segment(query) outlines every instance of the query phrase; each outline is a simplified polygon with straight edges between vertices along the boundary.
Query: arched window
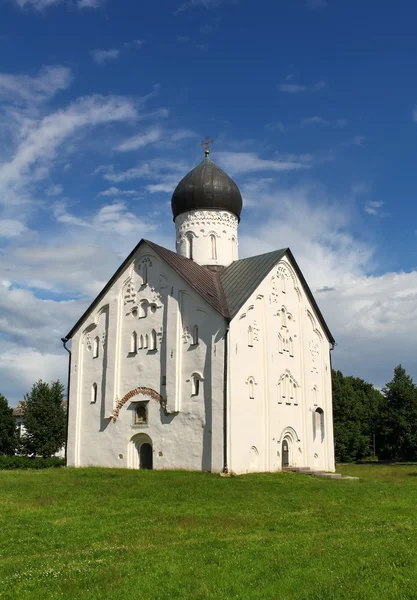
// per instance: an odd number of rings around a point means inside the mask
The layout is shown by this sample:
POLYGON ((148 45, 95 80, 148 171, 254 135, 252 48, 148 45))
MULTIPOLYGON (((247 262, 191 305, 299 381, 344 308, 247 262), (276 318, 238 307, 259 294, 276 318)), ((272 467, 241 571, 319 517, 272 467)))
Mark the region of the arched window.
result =
POLYGON ((92 386, 91 393, 91 403, 96 403, 97 399, 97 391, 98 393, 97 383, 94 382, 92 386))
POLYGON ((187 258, 193 259, 193 237, 191 233, 187 233, 185 237, 185 254, 187 258))
POLYGON ((139 349, 143 349, 144 345, 144 340, 143 335, 140 335, 139 342, 139 349))
POLYGON ((146 285, 148 282, 148 267, 146 263, 144 263, 143 266, 143 285, 146 285))
POLYGON ((99 343, 100 341, 98 336, 94 338, 93 353, 93 358, 97 358, 99 355, 99 343))
POLYGON ((130 353, 137 353, 138 345, 138 337, 136 332, 134 331, 131 336, 131 342, 130 353))
POLYGON ((235 237, 233 236, 231 240, 232 244, 232 259, 233 261, 237 260, 237 242, 235 237))
POLYGON ((196 324, 193 328, 192 333, 192 344, 194 345, 198 345, 199 343, 199 334, 198 327, 196 324))
POLYGON ((278 336, 278 351, 281 355, 283 352, 283 339, 280 333, 278 336))
POLYGON ((199 395, 200 387, 200 381, 201 379, 199 375, 197 374, 193 374, 191 378, 192 388, 192 396, 197 396, 199 395))
POLYGON ((252 326, 249 326, 248 329, 248 345, 249 347, 253 347, 253 331, 252 326))
POLYGON ((298 389, 296 384, 294 383, 292 383, 293 387, 293 398, 294 404, 298 404, 298 398, 297 389, 298 389))
POLYGON ((289 353, 292 358, 294 355, 294 346, 292 337, 290 337, 289 340, 289 353))
POLYGON ((146 424, 148 420, 147 417, 147 405, 145 404, 140 404, 136 407, 135 414, 135 424, 146 424))
POLYGON ((284 307, 281 310, 281 323, 282 327, 286 327, 287 326, 286 319, 286 311, 284 307))
POLYGON ((213 234, 211 234, 210 237, 210 245, 211 259, 217 259, 216 239, 216 236, 213 234))
POLYGON ((321 408, 317 408, 313 413, 313 436, 315 440, 319 435, 321 440, 322 442, 325 436, 324 417, 324 412, 321 408))
POLYGON ((255 379, 251 378, 248 380, 249 392, 249 397, 250 399, 254 399, 254 380, 255 379))
POLYGON ((155 330, 153 329, 151 333, 150 342, 150 350, 157 350, 157 335, 155 330))
POLYGON ((148 335, 147 333, 144 338, 144 348, 147 349, 149 344, 149 340, 148 335))
POLYGON ((144 300, 140 302, 139 307, 139 318, 145 318, 147 317, 148 309, 148 302, 145 300, 144 300))

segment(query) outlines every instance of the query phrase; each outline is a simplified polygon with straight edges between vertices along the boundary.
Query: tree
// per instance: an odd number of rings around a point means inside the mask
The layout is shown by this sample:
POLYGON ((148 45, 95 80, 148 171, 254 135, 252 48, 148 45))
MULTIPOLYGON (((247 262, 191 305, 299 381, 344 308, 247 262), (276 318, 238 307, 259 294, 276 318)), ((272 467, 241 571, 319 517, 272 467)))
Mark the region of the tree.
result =
POLYGON ((374 441, 378 430, 379 416, 385 403, 384 396, 370 384, 359 378, 343 375, 341 371, 333 371, 332 374, 335 451, 337 462, 350 462, 363 459, 374 454, 374 441))
POLYGON ((8 406, 8 401, 4 396, 0 394, 0 454, 13 455, 15 451, 17 440, 15 419, 13 415, 13 409, 8 406))
POLYGON ((66 416, 63 402, 64 396, 64 387, 58 380, 49 384, 40 380, 33 385, 30 393, 26 395, 23 404, 23 418, 24 432, 22 436, 22 452, 29 455, 49 457, 59 451, 65 443, 66 429, 66 416))
POLYGON ((412 379, 400 364, 394 370, 394 377, 382 390, 386 400, 386 404, 380 420, 380 454, 382 458, 393 460, 413 461, 417 459, 417 388, 412 379))

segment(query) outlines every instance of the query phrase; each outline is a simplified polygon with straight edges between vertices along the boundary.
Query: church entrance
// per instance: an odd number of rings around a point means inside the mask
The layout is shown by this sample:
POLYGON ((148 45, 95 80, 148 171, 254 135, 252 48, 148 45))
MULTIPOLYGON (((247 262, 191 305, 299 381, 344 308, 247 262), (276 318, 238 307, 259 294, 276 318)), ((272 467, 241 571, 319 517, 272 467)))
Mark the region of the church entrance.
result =
POLYGON ((148 470, 152 470, 153 466, 153 454, 152 445, 148 443, 144 443, 140 445, 139 454, 139 461, 140 469, 148 470))
POLYGON ((285 437, 282 443, 282 468, 285 468, 290 466, 290 457, 289 440, 285 437))

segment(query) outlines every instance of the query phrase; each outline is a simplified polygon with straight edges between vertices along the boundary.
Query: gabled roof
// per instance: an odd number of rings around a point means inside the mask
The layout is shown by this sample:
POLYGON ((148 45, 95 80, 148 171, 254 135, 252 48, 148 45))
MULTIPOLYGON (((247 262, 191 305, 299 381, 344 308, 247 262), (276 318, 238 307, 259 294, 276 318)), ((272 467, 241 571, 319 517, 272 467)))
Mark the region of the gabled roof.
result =
POLYGON ((227 301, 231 319, 235 316, 243 304, 251 295, 273 267, 285 254, 288 249, 284 249, 236 261, 220 272, 220 279, 227 301))
POLYGON ((192 260, 187 258, 147 240, 142 239, 125 260, 103 289, 66 336, 65 340, 69 340, 91 311, 97 306, 119 276, 125 269, 133 258, 138 249, 145 243, 204 299, 215 310, 227 320, 231 320, 275 265, 285 256, 289 259, 299 278, 301 283, 330 342, 334 344, 334 339, 306 282, 302 273, 291 252, 288 248, 236 261, 229 266, 218 271, 213 271, 196 263, 192 260))

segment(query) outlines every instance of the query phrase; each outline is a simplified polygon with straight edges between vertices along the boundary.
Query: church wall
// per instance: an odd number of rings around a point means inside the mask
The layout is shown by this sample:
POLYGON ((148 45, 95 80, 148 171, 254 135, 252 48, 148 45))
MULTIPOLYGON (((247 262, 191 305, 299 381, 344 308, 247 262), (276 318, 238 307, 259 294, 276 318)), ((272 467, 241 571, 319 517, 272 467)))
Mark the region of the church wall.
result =
POLYGON ((331 391, 331 375, 329 355, 329 343, 309 301, 288 260, 284 258, 268 275, 233 319, 230 326, 230 351, 228 435, 229 443, 229 468, 236 473, 256 471, 277 471, 282 469, 282 454, 284 437, 288 440, 290 466, 311 467, 332 471, 334 467, 331 391))
POLYGON ((80 327, 73 338, 69 425, 68 464, 79 466, 93 465, 138 468, 138 448, 142 442, 152 442, 153 468, 158 469, 188 469, 221 471, 223 463, 223 375, 225 320, 208 305, 169 267, 144 244, 95 310, 80 327), (146 408, 146 423, 138 423, 136 410, 140 405, 146 408), (93 358, 92 341, 98 335, 100 339, 99 357, 93 358), (93 383, 97 383, 97 392, 94 398, 93 383))

